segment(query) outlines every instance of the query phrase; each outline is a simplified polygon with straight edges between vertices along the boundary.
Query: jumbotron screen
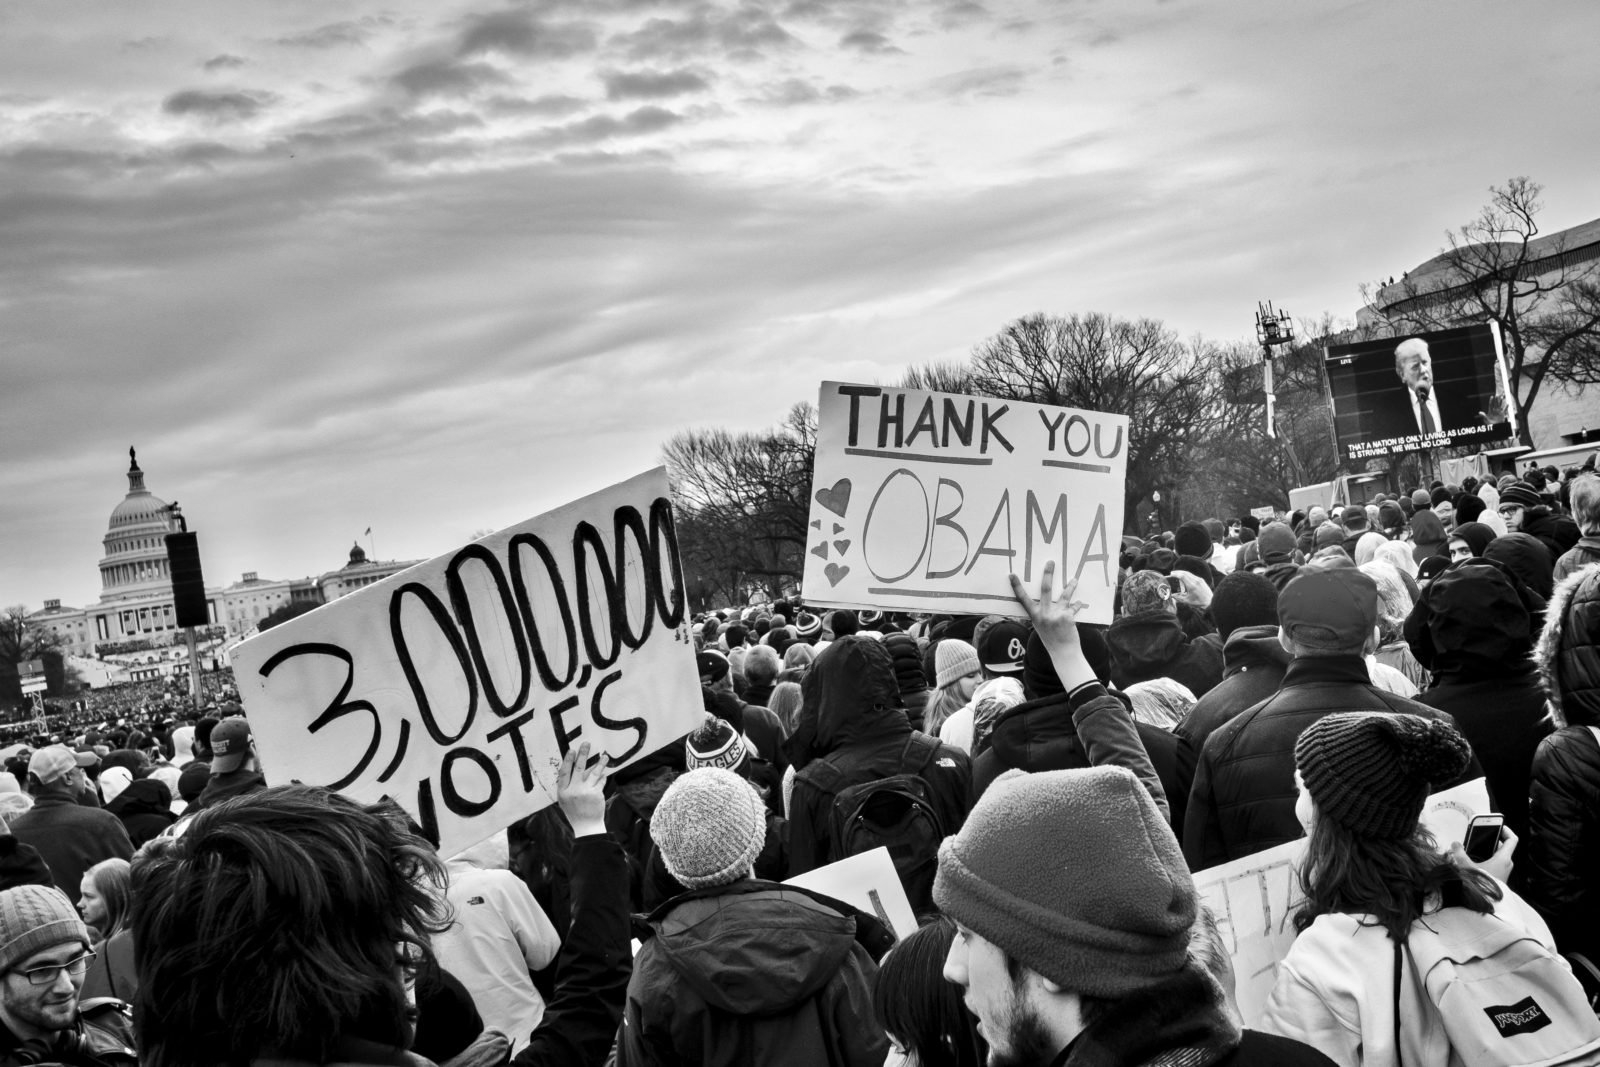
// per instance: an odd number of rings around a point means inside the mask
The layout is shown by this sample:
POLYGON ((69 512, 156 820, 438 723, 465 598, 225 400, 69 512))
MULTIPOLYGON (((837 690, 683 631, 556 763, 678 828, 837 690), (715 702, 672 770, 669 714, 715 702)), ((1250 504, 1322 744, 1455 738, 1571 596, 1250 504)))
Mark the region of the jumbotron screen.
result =
POLYGON ((1445 330, 1396 335, 1389 338, 1326 347, 1326 362, 1338 448, 1343 456, 1352 461, 1419 449, 1489 442, 1511 437, 1516 431, 1514 404, 1510 404, 1508 380, 1497 324, 1485 323, 1445 330))

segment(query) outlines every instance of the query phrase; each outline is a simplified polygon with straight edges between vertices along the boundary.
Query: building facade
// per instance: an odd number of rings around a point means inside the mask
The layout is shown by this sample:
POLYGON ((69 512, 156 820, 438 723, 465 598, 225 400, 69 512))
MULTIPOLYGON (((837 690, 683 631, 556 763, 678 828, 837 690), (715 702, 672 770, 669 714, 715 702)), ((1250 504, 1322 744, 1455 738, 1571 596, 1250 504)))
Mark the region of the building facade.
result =
MULTIPOLYGON (((102 541, 104 553, 98 564, 102 589, 99 603, 85 608, 65 606, 57 599, 46 600, 43 608, 27 616, 28 627, 53 632, 63 654, 84 658, 114 656, 184 643, 183 631, 177 626, 165 536, 182 528, 173 507, 150 492, 131 448, 127 495, 113 509, 102 541)), ((250 571, 229 586, 207 586, 205 593, 210 624, 206 641, 230 646, 257 632, 259 621, 277 609, 296 603, 325 604, 414 565, 417 561, 368 561, 365 552, 356 544, 343 568, 297 579, 265 579, 250 571)), ((156 660, 138 665, 148 670, 156 660)))

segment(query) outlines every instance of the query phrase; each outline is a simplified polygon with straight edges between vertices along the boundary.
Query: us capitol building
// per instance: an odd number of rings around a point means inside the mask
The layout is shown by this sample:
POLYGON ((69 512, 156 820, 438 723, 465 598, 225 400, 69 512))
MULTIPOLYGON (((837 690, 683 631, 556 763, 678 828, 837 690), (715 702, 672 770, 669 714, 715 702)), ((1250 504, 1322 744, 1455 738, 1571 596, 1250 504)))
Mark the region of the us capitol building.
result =
MULTIPOLYGON (((127 494, 112 510, 103 540, 104 554, 99 562, 102 591, 99 603, 87 608, 64 607, 58 599, 46 600, 42 609, 27 616, 28 627, 55 632, 63 654, 87 658, 121 651, 183 644, 183 633, 176 622, 165 535, 182 529, 170 505, 146 489, 145 476, 131 447, 127 494)), ((313 577, 285 580, 262 579, 254 572, 245 572, 240 581, 225 587, 206 586, 206 600, 213 634, 229 647, 255 632, 259 619, 290 603, 324 604, 409 567, 420 561, 369 561, 359 545, 355 544, 344 567, 313 577)))

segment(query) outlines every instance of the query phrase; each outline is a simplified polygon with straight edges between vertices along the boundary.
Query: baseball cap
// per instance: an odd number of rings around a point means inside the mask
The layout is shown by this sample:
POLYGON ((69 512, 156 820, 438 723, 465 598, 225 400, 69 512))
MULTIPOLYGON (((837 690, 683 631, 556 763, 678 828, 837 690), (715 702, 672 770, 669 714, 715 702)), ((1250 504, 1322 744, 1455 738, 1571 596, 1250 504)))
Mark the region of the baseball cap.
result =
POLYGON ((1305 571, 1287 584, 1279 596, 1278 607, 1280 625, 1291 640, 1308 648, 1325 651, 1359 649, 1376 626, 1378 611, 1378 593, 1376 584, 1370 576, 1350 566, 1305 571))
POLYGON ((1020 622, 1007 618, 999 621, 988 627, 978 643, 977 650, 979 661, 986 670, 997 674, 1022 675, 1027 644, 1027 630, 1020 622))
POLYGON ((727 676, 730 669, 730 663, 727 657, 718 652, 707 650, 703 650, 696 655, 698 674, 705 683, 714 684, 727 676))
POLYGON ((73 768, 94 766, 100 758, 93 752, 76 752, 65 745, 56 744, 44 747, 33 753, 28 762, 28 773, 38 778, 41 783, 49 783, 59 779, 73 768))
POLYGON ((210 764, 212 775, 234 772, 239 769, 250 754, 252 736, 247 720, 239 715, 223 719, 212 731, 210 741, 213 757, 210 764))

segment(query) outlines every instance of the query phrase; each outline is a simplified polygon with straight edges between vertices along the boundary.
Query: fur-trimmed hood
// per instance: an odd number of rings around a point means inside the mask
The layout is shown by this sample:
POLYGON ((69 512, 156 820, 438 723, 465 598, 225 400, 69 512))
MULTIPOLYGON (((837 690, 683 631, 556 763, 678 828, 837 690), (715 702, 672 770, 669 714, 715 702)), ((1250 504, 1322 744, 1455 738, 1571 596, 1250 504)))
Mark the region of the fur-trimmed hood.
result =
POLYGON ((1546 691, 1551 715, 1559 729, 1571 725, 1600 725, 1600 564, 1592 564, 1570 575, 1555 586, 1546 611, 1546 621, 1533 650, 1532 658, 1546 691))

